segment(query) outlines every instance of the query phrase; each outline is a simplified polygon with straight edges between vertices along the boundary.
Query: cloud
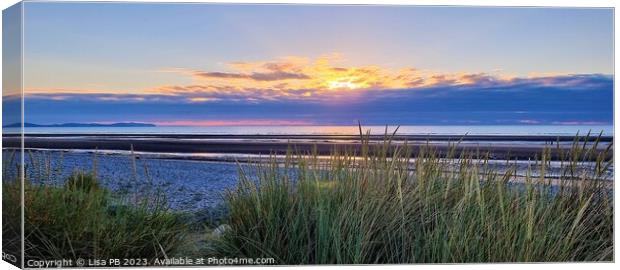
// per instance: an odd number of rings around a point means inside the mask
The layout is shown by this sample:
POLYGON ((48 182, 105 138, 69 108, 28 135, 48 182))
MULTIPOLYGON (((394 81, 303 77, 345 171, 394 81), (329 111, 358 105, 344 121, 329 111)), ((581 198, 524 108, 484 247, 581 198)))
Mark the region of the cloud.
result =
POLYGON ((537 120, 525 119, 521 119, 523 120, 518 120, 519 123, 524 124, 540 124, 541 122, 537 120))
MULTIPOLYGON (((369 125, 397 124, 401 125, 494 124, 508 125, 515 124, 564 124, 588 125, 609 124, 613 122, 613 81, 611 76, 592 74, 588 75, 569 75, 549 77, 523 78, 508 80, 475 76, 469 78, 470 82, 459 84, 434 84, 430 86, 398 89, 363 89, 348 91, 325 91, 314 89, 275 91, 271 89, 232 89, 205 85, 169 86, 157 93, 141 94, 77 93, 29 94, 25 100, 26 115, 31 122, 45 123, 115 121, 155 122, 170 125, 282 125, 309 124, 332 125, 355 124, 357 119, 369 125)), ((19 100, 8 100, 3 104, 5 108, 19 108, 19 100)))
POLYGON ((194 71, 193 74, 194 76, 204 78, 215 78, 234 79, 247 79, 251 76, 250 75, 235 73, 215 72, 208 72, 194 71))
MULTIPOLYGON (((503 78, 483 73, 467 74, 446 74, 424 77, 413 75, 421 72, 417 70, 398 71, 397 79, 405 82, 397 88, 386 87, 387 83, 369 81, 362 79, 357 80, 335 79, 326 88, 296 87, 294 82, 283 81, 265 86, 252 87, 241 85, 223 85, 209 82, 184 85, 167 85, 149 89, 140 94, 118 94, 114 91, 107 92, 81 91, 74 89, 54 89, 48 92, 43 89, 26 90, 26 95, 31 98, 57 100, 94 100, 104 102, 145 102, 152 101, 178 103, 228 102, 233 103, 287 102, 291 101, 333 103, 337 104, 363 102, 393 98, 407 99, 412 97, 425 98, 448 96, 455 98, 477 95, 479 100, 472 102, 485 102, 485 96, 493 97, 495 92, 515 92, 519 96, 527 95, 534 99, 543 97, 550 92, 560 96, 573 96, 566 91, 582 91, 605 90, 610 91, 614 88, 612 76, 599 74, 585 74, 520 78, 503 78), (373 87, 356 87, 364 83, 373 84, 373 87)), ((375 74, 378 69, 366 68, 353 71, 358 73, 375 74)))
POLYGON ((176 68, 166 70, 190 79, 190 83, 165 85, 123 93, 115 90, 44 88, 30 88, 25 90, 27 115, 40 118, 42 122, 51 122, 55 116, 79 122, 79 117, 89 118, 84 121, 105 121, 115 117, 123 121, 163 121, 171 124, 175 121, 190 121, 199 125, 223 125, 227 123, 284 125, 303 124, 352 124, 357 119, 369 124, 579 124, 609 123, 613 121, 613 76, 602 74, 534 74, 524 77, 509 76, 495 71, 491 73, 477 72, 444 73, 411 67, 392 69, 374 65, 347 65, 342 55, 327 55, 316 58, 288 57, 266 61, 239 61, 227 63, 223 70, 196 70, 176 68))
MULTIPOLYGON (((609 124, 608 122, 600 121, 584 121, 574 120, 570 121, 555 121, 551 122, 551 124, 556 125, 605 125, 609 124)), ((598 132, 596 130, 592 132, 598 132)))
POLYGON ((188 99, 191 102, 212 102, 220 100, 218 98, 200 97, 193 97, 188 99))
POLYGON ((316 123, 311 121, 293 120, 285 120, 263 119, 234 119, 232 120, 183 120, 161 121, 156 121, 152 123, 162 126, 297 126, 312 125, 316 123))
POLYGON ((192 74, 197 77, 209 79, 211 78, 226 79, 245 79, 259 81, 275 81, 293 79, 309 79, 308 75, 288 72, 279 71, 273 72, 256 72, 249 74, 236 73, 216 72, 204 72, 196 71, 192 74))
POLYGON ((449 88, 456 90, 487 89, 508 91, 526 87, 577 89, 588 89, 608 86, 612 76, 597 74, 534 75, 527 77, 516 77, 495 73, 443 73, 424 70, 413 67, 406 67, 394 70, 374 65, 353 66, 344 64, 343 56, 333 53, 313 59, 293 56, 267 61, 257 61, 253 62, 241 61, 227 63, 228 70, 214 70, 206 71, 177 69, 179 73, 197 79, 196 83, 191 85, 170 85, 149 89, 148 92, 166 95, 202 95, 223 100, 241 100, 245 98, 255 100, 288 100, 331 101, 357 97, 363 95, 370 99, 374 96, 392 95, 387 91, 416 91, 449 88), (373 95, 364 95, 370 91, 373 95))
POLYGON ((116 90, 109 91, 85 89, 32 88, 26 89, 26 95, 62 99, 84 94, 96 96, 96 100, 115 101, 122 99, 138 100, 167 99, 176 102, 204 102, 208 101, 229 102, 251 102, 299 100, 310 102, 355 102, 360 99, 379 99, 383 97, 412 95, 416 91, 431 91, 428 95, 445 95, 474 90, 501 91, 520 91, 527 88, 575 90, 585 90, 610 87, 613 83, 611 75, 593 74, 533 74, 527 77, 517 77, 500 74, 498 70, 492 73, 444 73, 411 67, 392 69, 375 65, 347 65, 343 56, 339 54, 329 54, 314 58, 290 56, 264 61, 234 61, 229 63, 221 70, 194 70, 182 68, 174 68, 162 70, 195 79, 191 84, 172 84, 132 91, 133 95, 120 93, 116 90))

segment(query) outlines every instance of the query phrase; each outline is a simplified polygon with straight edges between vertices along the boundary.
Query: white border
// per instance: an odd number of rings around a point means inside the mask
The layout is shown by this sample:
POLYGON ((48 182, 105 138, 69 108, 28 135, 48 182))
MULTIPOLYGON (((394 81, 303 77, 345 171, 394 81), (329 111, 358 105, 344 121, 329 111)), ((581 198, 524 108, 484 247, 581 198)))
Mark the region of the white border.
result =
MULTIPOLYGON (((212 0, 208 1, 156 0, 147 1, 125 0, 124 2, 164 2, 197 3, 203 2, 214 3, 239 3, 288 4, 374 4, 415 5, 456 5, 479 6, 501 6, 514 7, 518 6, 553 7, 610 7, 617 8, 618 2, 611 0, 590 0, 586 1, 570 0, 486 0, 387 0, 380 1, 376 0, 365 1, 361 0, 251 0, 242 1, 212 0)), ((455 268, 464 269, 496 269, 500 268, 509 270, 522 268, 535 269, 563 268, 562 270, 591 268, 602 269, 616 269, 615 263, 542 263, 540 264, 472 264, 450 265, 392 265, 362 266, 369 269, 403 269, 407 268, 426 269, 451 269, 455 268)), ((300 266, 296 268, 321 268, 356 269, 361 266, 300 266)), ((14 0, 0 1, 0 8, 4 9, 18 2, 14 0)), ((618 27, 618 21, 614 19, 614 46, 617 42, 618 36, 615 31, 618 27)), ((260 269, 287 269, 293 267, 262 267, 260 269)), ((617 63, 618 55, 614 53, 614 78, 617 63)), ((13 266, 3 261, 0 264, 3 269, 13 266)), ((620 110, 614 110, 614 119, 619 119, 620 110)), ((618 207, 615 211, 615 229, 618 222, 618 207)), ((619 104, 620 97, 614 94, 614 104, 619 104)), ((620 154, 615 150, 614 157, 616 161, 620 160, 620 154)), ((227 267, 224 269, 248 269, 248 267, 227 267)), ((197 268, 181 268, 167 267, 162 269, 199 269, 197 268)), ((619 243, 618 234, 615 230, 615 244, 619 243)), ((74 0, 66 0, 62 2, 81 2, 74 0)), ((110 2, 99 0, 92 0, 91 2, 110 2)), ((617 260, 617 245, 614 251, 617 260)), ((160 269, 160 268, 149 267, 149 269, 160 269)), ((618 180, 618 173, 614 180, 618 180)), ((615 77, 614 79, 614 90, 615 88, 615 77)), ((0 112, 2 106, 0 101, 0 112)), ((613 134, 618 134, 615 130, 613 134)), ((0 126, 2 125, 0 117, 0 126)))
MULTIPOLYGON (((236 1, 226 0, 146 0, 142 1, 138 0, 116 0, 118 1, 107 0, 24 0, 24 2, 130 2, 145 3, 154 2, 199 3, 239 3, 286 4, 350 4, 355 5, 364 4, 387 5, 385 4, 404 5, 428 5, 433 6, 450 5, 473 6, 507 6, 511 7, 522 6, 528 6, 537 7, 541 6, 558 7, 615 7, 616 3, 612 0, 590 0, 586 1, 572 0, 480 0, 386 0, 240 0, 236 1)), ((0 5, 3 9, 19 1, 11 0, 0 5)))

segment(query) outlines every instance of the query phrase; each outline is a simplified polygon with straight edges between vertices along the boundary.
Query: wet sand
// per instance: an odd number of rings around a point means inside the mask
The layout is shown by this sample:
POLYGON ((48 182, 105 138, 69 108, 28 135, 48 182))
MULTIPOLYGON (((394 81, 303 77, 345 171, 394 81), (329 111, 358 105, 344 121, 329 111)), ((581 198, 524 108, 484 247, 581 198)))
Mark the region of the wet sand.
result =
MULTIPOLYGON (((314 150, 320 155, 328 155, 336 149, 341 151, 345 149, 352 151, 359 152, 360 148, 359 137, 354 135, 170 135, 136 134, 125 135, 117 134, 95 134, 91 135, 77 134, 39 134, 25 136, 25 148, 67 150, 71 149, 94 150, 117 150, 126 151, 131 150, 143 152, 166 153, 213 153, 256 154, 266 155, 273 154, 285 154, 290 148, 299 153, 308 153, 314 150)), ((561 150, 566 152, 575 136, 499 136, 487 135, 465 136, 437 135, 407 135, 393 137, 394 142, 401 145, 407 140, 407 145, 411 150, 412 156, 416 155, 422 147, 429 144, 443 157, 451 149, 450 145, 459 142, 455 147, 457 156, 463 151, 478 152, 484 157, 488 152, 491 159, 519 159, 523 160, 532 159, 540 155, 546 146, 550 149, 551 159, 555 160, 559 159, 558 143, 561 150)), ((20 138, 15 136, 4 136, 3 141, 3 147, 16 148, 20 146, 20 138)), ((613 141, 613 137, 606 136, 600 138, 600 144, 597 151, 603 151, 608 144, 613 141)), ((370 136, 371 143, 381 143, 383 136, 370 136)), ((596 138, 589 137, 589 142, 593 143, 596 138)))

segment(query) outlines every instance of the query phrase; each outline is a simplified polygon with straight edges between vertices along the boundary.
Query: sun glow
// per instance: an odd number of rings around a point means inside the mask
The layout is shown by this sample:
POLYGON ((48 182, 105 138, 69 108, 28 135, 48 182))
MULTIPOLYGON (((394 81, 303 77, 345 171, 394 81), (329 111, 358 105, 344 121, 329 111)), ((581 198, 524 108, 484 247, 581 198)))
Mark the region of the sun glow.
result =
POLYGON ((189 101, 192 102, 206 102, 219 100, 217 98, 201 97, 192 97, 194 98, 189 98, 189 101))
POLYGON ((360 88, 363 86, 360 84, 354 83, 352 78, 341 78, 336 80, 330 81, 328 83, 328 87, 330 90, 337 89, 351 89, 351 90, 360 88))
POLYGON ((172 72, 177 72, 185 76, 190 76, 196 81, 188 85, 166 85, 146 90, 150 93, 161 95, 187 95, 186 101, 197 103, 203 103, 227 100, 257 102, 262 100, 297 99, 315 100, 344 95, 353 95, 357 92, 369 90, 409 90, 427 88, 434 86, 462 86, 482 84, 489 85, 500 83, 508 83, 516 77, 482 73, 442 73, 410 67, 390 68, 373 65, 360 65, 354 66, 346 65, 340 57, 329 55, 316 58, 311 58, 299 56, 289 56, 268 60, 252 62, 245 61, 229 62, 227 68, 214 70, 173 69, 172 72))

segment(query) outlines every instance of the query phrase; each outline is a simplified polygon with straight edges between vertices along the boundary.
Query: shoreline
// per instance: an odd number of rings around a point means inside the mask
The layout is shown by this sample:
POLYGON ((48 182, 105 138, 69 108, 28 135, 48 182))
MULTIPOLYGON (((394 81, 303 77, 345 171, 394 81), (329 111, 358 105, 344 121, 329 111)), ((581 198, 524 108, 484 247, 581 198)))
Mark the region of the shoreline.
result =
MULTIPOLYGON (((281 155, 291 150, 301 153, 315 152, 320 155, 328 155, 335 150, 341 151, 345 150, 359 152, 360 148, 359 136, 349 135, 207 135, 185 134, 172 135, 136 134, 39 134, 25 136, 25 148, 31 148, 57 150, 111 150, 162 153, 197 154, 224 154, 281 155)), ((394 144, 391 148, 404 147, 404 141, 414 157, 421 149, 428 145, 437 151, 440 156, 445 156, 454 146, 457 157, 461 152, 476 153, 480 158, 488 153, 490 159, 514 159, 525 160, 537 158, 545 148, 549 148, 552 161, 560 159, 560 149, 564 151, 569 150, 575 136, 555 136, 481 135, 463 136, 441 135, 432 136, 412 135, 398 135, 393 138, 394 144)), ((3 148, 20 148, 20 136, 3 136, 3 148)), ((610 136, 601 136, 598 152, 602 152, 614 139, 610 136)), ((370 139, 372 144, 381 144, 384 137, 372 135, 370 139)), ((591 145, 598 136, 590 136, 588 140, 591 145)), ((585 136, 579 139, 585 140, 585 136)), ((609 157, 614 153, 608 153, 609 157)))
MULTIPOLYGON (((25 134, 25 138, 55 138, 59 139, 76 137, 85 139, 108 138, 151 138, 174 139, 237 139, 260 140, 262 139, 295 140, 359 140, 360 134, 254 134, 186 134, 180 133, 176 134, 164 133, 159 134, 153 133, 127 133, 123 134, 119 133, 32 133, 30 134, 25 134)), ((458 134, 449 135, 443 134, 417 134, 403 135, 399 134, 392 137, 394 141, 427 141, 427 140, 452 142, 463 141, 518 141, 541 142, 571 142, 575 140, 576 135, 505 135, 497 134, 480 135, 458 134)), ((600 135, 600 142, 612 142, 614 137, 613 135, 600 135)), ((386 136, 374 134, 369 136, 370 140, 383 140, 386 136)), ((5 133, 2 138, 12 138, 19 137, 21 134, 5 133)), ((593 142, 599 137, 597 133, 591 133, 587 140, 593 142)), ((587 136, 582 134, 578 136, 580 140, 585 140, 587 136)))

